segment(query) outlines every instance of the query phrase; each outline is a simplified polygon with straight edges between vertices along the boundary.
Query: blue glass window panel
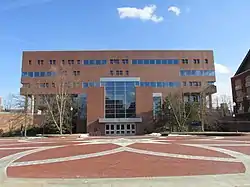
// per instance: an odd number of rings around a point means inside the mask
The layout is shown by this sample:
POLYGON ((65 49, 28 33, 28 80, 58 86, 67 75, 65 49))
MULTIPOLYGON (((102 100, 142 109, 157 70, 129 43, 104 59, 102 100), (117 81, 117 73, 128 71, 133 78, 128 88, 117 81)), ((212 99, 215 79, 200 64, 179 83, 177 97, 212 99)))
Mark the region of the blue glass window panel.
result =
POLYGON ((115 86, 120 87, 124 87, 125 85, 125 83, 123 82, 115 82, 115 86))
POLYGON ((127 87, 134 87, 135 86, 135 82, 134 81, 130 81, 125 83, 127 87))
POLYGON ((22 77, 27 77, 28 75, 28 73, 26 72, 22 72, 22 77))
POLYGON ((179 60, 175 59, 174 62, 174 64, 178 64, 179 62, 179 60))
POLYGON ((174 83, 173 82, 169 82, 169 87, 174 87, 174 83))
POLYGON ((209 70, 209 76, 215 76, 215 71, 213 70, 209 70))
POLYGON ((40 76, 42 77, 45 77, 45 72, 40 72, 40 76))
POLYGON ((143 60, 138 60, 138 64, 143 64, 143 60))
POLYGON ((88 87, 94 87, 95 85, 95 83, 93 82, 88 82, 88 87))
POLYGON ((34 77, 40 77, 40 72, 34 72, 34 77))
POLYGON ((157 87, 157 83, 155 82, 151 82, 151 86, 153 87, 157 87))
POLYGON ((56 72, 52 72, 52 76, 55 76, 56 74, 56 72))
POLYGON ((94 82, 94 87, 100 87, 100 83, 98 82, 94 82))
POLYGON ((163 87, 164 85, 164 83, 162 82, 157 82, 157 87, 163 87))
POLYGON ((209 76, 209 70, 204 70, 204 76, 209 76))
POLYGON ((215 81, 208 81, 208 85, 214 85, 215 83, 215 81))
POLYGON ((169 87, 169 86, 168 82, 163 82, 163 87, 169 87))
POLYGON ((140 86, 140 82, 139 81, 135 81, 135 86, 140 86))
POLYGON ((106 60, 102 60, 102 64, 107 64, 107 61, 106 60))
POLYGON ((156 60, 156 64, 161 64, 162 62, 162 60, 156 60))
POLYGON ((113 82, 108 82, 110 81, 106 82, 106 85, 104 86, 109 87, 114 87, 115 83, 113 82))
POLYGON ((102 87, 106 86, 106 82, 102 81, 101 83, 100 81, 100 86, 104 86, 102 87))
POLYGON ((124 95, 124 90, 116 90, 115 93, 117 95, 124 95))
POLYGON ((175 60, 173 59, 168 60, 169 62, 169 64, 175 64, 175 60))
POLYGON ((88 65, 89 64, 89 60, 84 60, 84 65, 88 65))
POLYGON ((89 60, 89 64, 92 65, 96 64, 95 63, 95 60, 89 60))
POLYGON ((155 64, 155 60, 150 60, 150 64, 155 64))
POLYGON ((132 60, 132 64, 138 64, 138 61, 136 60, 132 60))
POLYGON ((105 90, 108 91, 114 91, 116 89, 113 87, 105 87, 105 90))
POLYGON ((46 76, 52 76, 52 72, 46 72, 46 76))
POLYGON ((140 85, 141 87, 145 87, 146 85, 146 83, 145 82, 141 82, 140 85))
POLYGON ((96 60, 96 65, 101 65, 101 60, 96 60))
POLYGON ((145 82, 144 81, 145 87, 150 87, 150 82, 145 82))
POLYGON ((174 82, 173 85, 173 87, 179 87, 181 85, 180 82, 174 82))
POLYGON ((28 77, 33 77, 34 76, 33 72, 28 72, 28 77))
POLYGON ((150 64, 150 60, 144 60, 144 64, 150 64))
POLYGON ((185 71, 184 70, 180 70, 180 74, 181 76, 185 76, 185 71))
POLYGON ((85 83, 83 83, 83 88, 88 88, 88 83, 83 82, 85 83))
POLYGON ((168 60, 164 59, 163 61, 162 59, 162 64, 168 64, 168 60))

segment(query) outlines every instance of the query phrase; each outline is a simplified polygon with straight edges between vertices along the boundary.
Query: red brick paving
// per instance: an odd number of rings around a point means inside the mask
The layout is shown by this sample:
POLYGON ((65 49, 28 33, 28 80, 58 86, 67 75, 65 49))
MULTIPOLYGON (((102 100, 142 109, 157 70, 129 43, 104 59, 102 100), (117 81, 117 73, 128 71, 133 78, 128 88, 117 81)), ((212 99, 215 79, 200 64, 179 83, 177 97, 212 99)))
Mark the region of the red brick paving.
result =
POLYGON ((139 177, 174 176, 199 175, 221 174, 236 173, 241 173, 245 172, 245 166, 241 163, 234 163, 210 161, 179 159, 159 157, 126 152, 120 153, 93 158, 71 161, 60 163, 54 163, 41 165, 31 166, 10 167, 6 170, 9 177, 36 178, 97 178, 116 178, 139 177))
POLYGON ((22 147, 37 147, 52 146, 68 145, 80 144, 78 143, 80 142, 60 142, 44 143, 37 143, 33 142, 35 143, 29 142, 31 143, 22 143, 13 145, 5 146, 1 146, 0 144, 0 148, 5 148, 9 147, 7 148, 22 147))
POLYGON ((75 145, 69 146, 53 149, 46 150, 31 154, 20 159, 15 162, 26 161, 41 160, 45 159, 56 158, 72 156, 94 153, 98 152, 105 151, 113 149, 120 147, 119 146, 112 144, 107 144, 103 145, 75 145))
POLYGON ((238 147, 234 146, 218 146, 218 147, 234 151, 242 153, 248 155, 250 155, 250 145, 249 147, 247 146, 236 146, 238 147))
POLYGON ((179 142, 178 140, 178 143, 185 144, 249 144, 246 142, 235 142, 231 141, 215 140, 211 140, 213 141, 209 140, 198 140, 192 141, 194 140, 188 140, 184 141, 180 140, 179 142))
POLYGON ((2 158, 10 155, 15 154, 20 152, 30 150, 28 149, 20 149, 22 150, 18 149, 20 150, 0 150, 0 158, 2 158))
POLYGON ((160 144, 143 144, 137 143, 129 146, 129 147, 139 149, 157 152, 169 153, 176 154, 190 155, 199 156, 204 156, 217 157, 232 158, 231 156, 226 154, 210 150, 206 149, 193 147, 189 146, 180 145, 176 144, 168 144, 164 145, 160 144))

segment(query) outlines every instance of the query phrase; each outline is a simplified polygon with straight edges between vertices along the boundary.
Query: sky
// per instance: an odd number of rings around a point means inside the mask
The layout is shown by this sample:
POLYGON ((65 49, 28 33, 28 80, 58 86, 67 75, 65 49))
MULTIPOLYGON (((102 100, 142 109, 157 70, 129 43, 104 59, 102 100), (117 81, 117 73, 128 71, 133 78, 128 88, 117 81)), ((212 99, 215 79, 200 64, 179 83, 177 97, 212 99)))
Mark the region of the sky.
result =
POLYGON ((231 90, 230 79, 239 66, 250 47, 250 34, 249 14, 250 0, 244 0, 237 1, 233 0, 167 0, 0 0, 0 65, 0 97, 5 97, 10 93, 18 93, 20 87, 21 65, 22 51, 27 50, 57 50, 124 49, 142 49, 183 50, 187 49, 204 50, 214 50, 218 95, 231 95, 231 90))

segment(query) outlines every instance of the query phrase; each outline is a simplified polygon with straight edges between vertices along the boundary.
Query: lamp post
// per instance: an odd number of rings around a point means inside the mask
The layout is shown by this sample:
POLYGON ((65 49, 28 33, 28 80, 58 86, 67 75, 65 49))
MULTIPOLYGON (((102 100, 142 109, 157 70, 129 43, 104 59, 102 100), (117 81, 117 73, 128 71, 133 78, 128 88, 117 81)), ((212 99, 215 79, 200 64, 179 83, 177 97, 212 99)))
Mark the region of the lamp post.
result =
POLYGON ((71 114, 71 119, 70 128, 70 132, 72 135, 72 130, 73 116, 73 107, 70 108, 71 114))

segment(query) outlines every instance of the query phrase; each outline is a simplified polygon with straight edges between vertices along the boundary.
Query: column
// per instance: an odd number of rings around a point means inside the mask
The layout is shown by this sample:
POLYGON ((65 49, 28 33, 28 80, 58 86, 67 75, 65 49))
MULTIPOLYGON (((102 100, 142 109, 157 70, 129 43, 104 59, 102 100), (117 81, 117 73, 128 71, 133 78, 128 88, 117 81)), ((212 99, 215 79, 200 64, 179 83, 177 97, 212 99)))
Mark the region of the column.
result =
POLYGON ((212 109, 212 95, 210 93, 208 99, 209 104, 209 108, 212 109))

